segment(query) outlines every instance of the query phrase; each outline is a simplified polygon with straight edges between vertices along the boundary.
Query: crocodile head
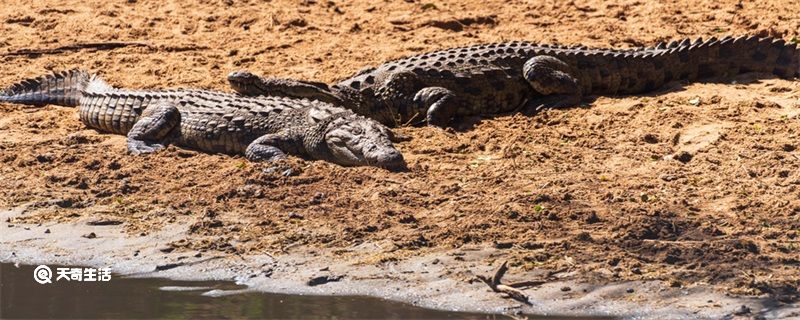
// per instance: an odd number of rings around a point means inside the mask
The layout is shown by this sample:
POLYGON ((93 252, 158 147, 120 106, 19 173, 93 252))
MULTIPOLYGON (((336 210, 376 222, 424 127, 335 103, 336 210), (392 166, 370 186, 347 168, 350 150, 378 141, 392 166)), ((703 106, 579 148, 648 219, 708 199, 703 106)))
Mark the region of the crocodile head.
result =
POLYGON ((385 126, 373 120, 357 116, 336 119, 329 124, 324 136, 324 140, 333 162, 343 165, 352 166, 377 166, 392 170, 403 170, 407 167, 403 157, 393 144, 396 139, 392 132, 385 126))

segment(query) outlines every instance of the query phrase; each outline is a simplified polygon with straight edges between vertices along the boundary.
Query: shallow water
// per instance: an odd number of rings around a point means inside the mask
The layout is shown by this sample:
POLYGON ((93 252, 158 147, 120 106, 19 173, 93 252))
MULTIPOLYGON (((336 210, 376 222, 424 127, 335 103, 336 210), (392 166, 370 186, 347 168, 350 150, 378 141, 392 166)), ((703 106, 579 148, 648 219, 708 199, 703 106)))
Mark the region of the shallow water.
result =
MULTIPOLYGON (((433 318, 440 319, 487 319, 504 318, 504 316, 440 311, 421 308, 407 304, 367 297, 347 296, 309 296, 261 293, 247 293, 216 297, 203 296, 202 293, 215 289, 227 290, 244 288, 231 282, 215 281, 178 281, 150 278, 124 278, 114 275, 109 282, 83 282, 59 280, 49 284, 40 284, 34 281, 34 266, 22 266, 18 268, 11 264, 0 264, 0 318, 176 318, 301 318, 352 319, 356 318, 407 319, 433 318)), ((56 277, 56 266, 49 266, 53 273, 53 281, 56 277)))

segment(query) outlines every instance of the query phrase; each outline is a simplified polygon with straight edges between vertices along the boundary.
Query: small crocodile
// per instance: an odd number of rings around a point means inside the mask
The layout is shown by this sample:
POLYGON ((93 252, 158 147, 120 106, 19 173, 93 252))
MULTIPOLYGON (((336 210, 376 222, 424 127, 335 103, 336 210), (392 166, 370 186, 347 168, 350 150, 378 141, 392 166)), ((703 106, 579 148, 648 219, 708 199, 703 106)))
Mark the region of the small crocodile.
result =
POLYGON ((433 126, 448 126, 453 118, 506 113, 528 108, 577 106, 587 95, 616 95, 637 94, 652 91, 671 81, 691 81, 727 77, 751 71, 789 79, 800 76, 800 53, 796 43, 788 43, 781 39, 742 36, 735 38, 731 37, 663 42, 651 47, 622 50, 546 45, 518 41, 470 46, 437 51, 395 60, 367 69, 334 85, 285 79, 263 78, 246 71, 231 73, 228 78, 234 90, 246 95, 267 95, 310 98, 334 103, 391 126, 424 121, 433 126))
POLYGON ((280 97, 244 97, 238 94, 192 89, 154 90, 129 90, 113 88, 97 76, 85 71, 75 69, 23 81, 0 92, 0 102, 40 105, 78 106, 80 119, 86 126, 105 132, 127 135, 127 146, 130 153, 138 154, 155 152, 170 143, 214 153, 243 154, 249 161, 270 161, 284 158, 289 154, 351 166, 369 165, 401 170, 405 165, 402 155, 393 145, 394 136, 387 127, 350 111, 322 102, 304 99, 280 97))

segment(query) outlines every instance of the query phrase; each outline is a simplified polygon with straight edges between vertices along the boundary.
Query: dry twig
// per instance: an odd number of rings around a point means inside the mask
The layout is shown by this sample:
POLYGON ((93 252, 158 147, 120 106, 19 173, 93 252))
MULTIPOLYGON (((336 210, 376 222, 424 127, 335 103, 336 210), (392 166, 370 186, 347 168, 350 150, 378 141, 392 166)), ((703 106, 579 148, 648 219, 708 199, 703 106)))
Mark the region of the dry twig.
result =
POLYGON ((528 305, 532 305, 523 291, 515 288, 514 285, 521 286, 529 286, 533 284, 533 282, 529 281, 507 285, 502 284, 501 280, 505 273, 508 269, 507 265, 507 261, 505 261, 498 268, 493 276, 488 278, 484 276, 478 275, 477 278, 487 284, 494 292, 503 293, 515 300, 519 301, 528 305))

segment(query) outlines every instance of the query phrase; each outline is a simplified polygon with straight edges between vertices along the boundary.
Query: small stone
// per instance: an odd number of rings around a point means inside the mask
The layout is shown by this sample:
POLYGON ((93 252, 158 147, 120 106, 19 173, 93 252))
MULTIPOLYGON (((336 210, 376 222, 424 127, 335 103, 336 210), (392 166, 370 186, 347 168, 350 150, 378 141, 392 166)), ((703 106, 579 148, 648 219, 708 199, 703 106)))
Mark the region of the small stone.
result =
POLYGON ((404 214, 398 221, 401 223, 405 224, 409 224, 418 222, 418 221, 414 216, 409 214, 404 214))
POLYGON ((733 312, 734 315, 738 315, 739 316, 744 315, 751 314, 751 309, 745 305, 742 305, 733 312))
POLYGON ((652 144, 658 143, 661 140, 654 134, 650 133, 643 135, 642 139, 644 142, 652 144))
POLYGON ((689 104, 696 106, 699 106, 701 103, 701 101, 700 97, 695 97, 695 98, 688 100, 689 104))
POLYGON ((633 288, 629 288, 625 291, 628 293, 634 293, 634 289, 633 288))
POLYGON ((291 219, 296 219, 301 220, 305 218, 301 215, 295 212, 291 212, 288 214, 288 218, 291 219))
POLYGON ((51 233, 50 229, 47 229, 43 232, 46 234, 47 234, 51 233))
POLYGON ((169 253, 175 250, 175 248, 173 247, 163 247, 165 248, 160 248, 159 251, 163 253, 169 253))
POLYGON ((575 236, 575 239, 578 241, 589 242, 594 241, 588 232, 582 232, 575 236))
POLYGON ((93 232, 90 233, 82 236, 83 237, 89 239, 93 239, 97 237, 97 235, 93 232))
POLYGON ((596 213, 593 211, 589 213, 585 220, 587 224, 591 224, 595 223, 600 222, 600 220, 596 213))
POLYGON ((562 293, 563 292, 567 292, 571 291, 571 287, 567 286, 565 286, 561 288, 562 293))
POLYGON ((668 182, 673 181, 678 179, 678 177, 674 175, 668 174, 663 174, 659 176, 660 179, 668 182))
POLYGON ((692 160, 693 156, 691 153, 684 151, 681 152, 675 156, 675 159, 685 164, 692 160))
POLYGON ((48 163, 52 162, 54 158, 53 154, 51 154, 47 153, 49 154, 41 154, 36 156, 36 160, 40 163, 48 163))
POLYGON ((325 284, 331 282, 336 282, 341 280, 344 276, 340 275, 336 276, 321 276, 312 278, 305 283, 309 286, 316 286, 325 284))
POLYGON ((325 198, 325 194, 320 192, 316 192, 318 193, 315 193, 310 202, 312 205, 316 205, 322 203, 323 199, 325 198))
POLYGON ((790 144, 787 143, 787 144, 782 145, 782 150, 787 152, 791 152, 796 150, 796 147, 794 145, 790 144))

